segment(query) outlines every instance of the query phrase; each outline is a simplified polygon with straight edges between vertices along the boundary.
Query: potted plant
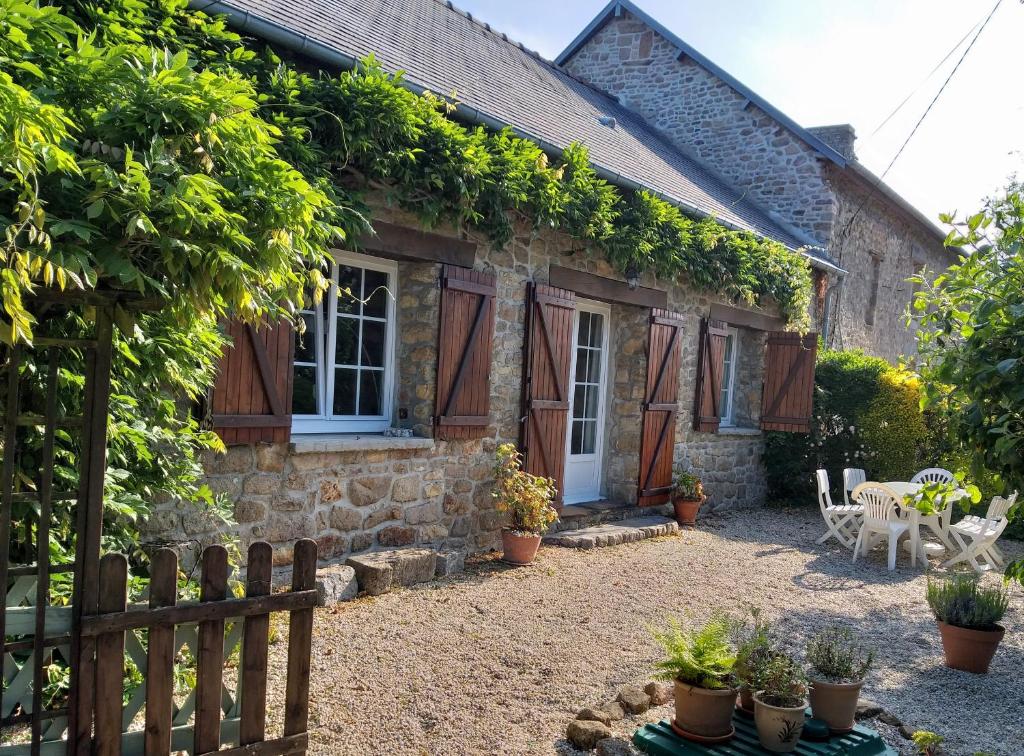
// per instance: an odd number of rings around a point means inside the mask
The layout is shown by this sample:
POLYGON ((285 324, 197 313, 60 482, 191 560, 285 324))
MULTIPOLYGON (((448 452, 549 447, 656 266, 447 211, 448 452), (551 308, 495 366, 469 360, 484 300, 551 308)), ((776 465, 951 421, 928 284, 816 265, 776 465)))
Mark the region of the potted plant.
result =
POLYGON ((514 444, 506 443, 498 446, 496 453, 495 486, 492 496, 499 512, 510 514, 510 524, 502 529, 503 559, 511 564, 520 565, 530 564, 535 557, 543 535, 551 524, 558 520, 558 512, 550 505, 556 493, 555 483, 552 479, 536 476, 522 470, 522 458, 514 444))
POLYGON ((737 659, 734 668, 734 675, 739 688, 739 707, 742 712, 752 717, 754 713, 753 694, 755 690, 755 679, 760 669, 780 651, 770 623, 762 618, 759 609, 752 608, 750 622, 740 622, 736 624, 734 641, 737 648, 737 659))
POLYGON ((926 597, 927 601, 938 623, 947 667, 980 674, 987 673, 989 665, 1004 634, 1004 629, 999 623, 1007 611, 1009 598, 1006 590, 997 586, 981 587, 976 576, 960 574, 943 580, 928 580, 926 597))
POLYGON ((796 747, 805 723, 807 684, 806 677, 800 665, 789 654, 778 653, 765 663, 756 675, 755 682, 758 688, 754 695, 755 711, 755 723, 761 745, 767 750, 778 753, 792 752, 796 747))
POLYGON ((810 668, 810 703, 814 717, 825 722, 832 733, 845 733, 853 730, 860 691, 874 658, 874 650, 867 650, 858 643, 849 629, 830 625, 813 637, 807 645, 806 655, 810 668))
POLYGON ((732 674, 736 656, 730 640, 733 623, 726 615, 717 612, 703 625, 695 628, 684 626, 677 620, 671 620, 665 630, 653 631, 653 636, 665 651, 666 657, 656 665, 659 678, 673 681, 675 690, 675 718, 672 724, 677 733, 688 739, 703 743, 718 743, 728 741, 735 734, 732 722, 737 692, 732 674))
POLYGON ((672 500, 676 519, 680 525, 695 527, 698 512, 705 499, 702 481, 699 477, 685 470, 678 470, 675 474, 673 483, 672 500))

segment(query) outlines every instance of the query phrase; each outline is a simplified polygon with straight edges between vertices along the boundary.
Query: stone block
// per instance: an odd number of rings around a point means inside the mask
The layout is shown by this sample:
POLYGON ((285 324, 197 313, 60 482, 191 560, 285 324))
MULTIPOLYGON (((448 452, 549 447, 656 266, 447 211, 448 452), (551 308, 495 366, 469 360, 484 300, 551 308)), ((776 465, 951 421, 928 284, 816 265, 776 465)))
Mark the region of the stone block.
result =
POLYGON ((623 687, 620 691, 617 699, 623 707, 625 711, 631 714, 639 714, 647 711, 650 706, 651 701, 648 695, 643 689, 636 685, 628 685, 623 687))
POLYGON ((354 568, 344 564, 335 564, 318 569, 316 573, 317 606, 328 606, 355 598, 358 592, 358 584, 354 568))
POLYGON ((429 502, 416 506, 412 507, 405 511, 404 516, 405 521, 411 525, 432 523, 438 521, 442 515, 442 508, 437 502, 429 502))
POLYGON ((316 540, 318 549, 318 557, 327 560, 343 555, 348 551, 349 541, 346 536, 335 534, 320 535, 316 540))
POLYGON ((354 505, 359 507, 372 505, 386 496, 391 486, 391 478, 387 476, 363 476, 351 480, 349 486, 349 499, 354 505))
POLYGON ((397 502, 408 502, 417 500, 419 498, 421 481, 419 476, 415 475, 409 475, 396 478, 393 485, 391 498, 397 502))
POLYGON ((445 540, 449 533, 449 529, 444 524, 431 524, 419 528, 418 543, 439 543, 445 540))
POLYGON ((402 519, 402 509, 397 505, 389 504, 369 514, 363 524, 363 528, 368 529, 372 529, 385 522, 402 519))
POLYGON ((279 490, 281 486, 281 480, 280 476, 267 474, 256 474, 245 477, 242 488, 243 492, 247 494, 262 495, 272 494, 279 490))
POLYGON ((244 498, 236 501, 234 505, 234 517, 237 523, 243 523, 256 522, 265 518, 267 511, 266 503, 250 498, 244 498))
POLYGON ((350 531, 355 530, 361 526, 362 522, 362 514, 357 510, 336 506, 331 509, 329 521, 331 527, 340 531, 350 531))
POLYGON ((668 703, 674 699, 674 687, 672 683, 655 681, 651 681, 644 687, 644 691, 649 697, 652 706, 660 706, 668 703))
POLYGON ((343 493, 338 482, 333 480, 322 480, 319 485, 320 497, 320 503, 325 504, 332 503, 343 498, 343 493))
POLYGON ((380 595, 389 591, 394 587, 411 585, 432 580, 436 569, 436 552, 428 549, 397 549, 350 557, 345 564, 353 568, 360 589, 371 595, 380 595))
POLYGON ((460 550, 443 550, 436 553, 435 568, 435 575, 438 577, 444 577, 463 572, 465 567, 465 552, 460 550))
POLYGON ((282 472, 284 467, 287 456, 287 448, 285 444, 276 444, 258 443, 255 447, 255 454, 256 468, 261 471, 266 472, 282 472))
POLYGON ((608 713, 600 709, 584 708, 577 713, 576 720, 597 721, 605 725, 610 725, 611 720, 608 713))
POLYGON ((612 733, 608 726, 600 722, 591 720, 573 720, 568 726, 566 733, 567 740, 578 748, 587 751, 594 749, 601 740, 611 737, 612 733))
POLYGON ((232 474, 249 472, 253 466, 253 454, 252 447, 248 445, 229 446, 225 454, 213 457, 211 472, 223 474, 232 474))
POLYGON ((377 534, 377 541, 383 546, 403 546, 410 545, 415 542, 416 532, 412 527, 392 526, 382 528, 377 534))

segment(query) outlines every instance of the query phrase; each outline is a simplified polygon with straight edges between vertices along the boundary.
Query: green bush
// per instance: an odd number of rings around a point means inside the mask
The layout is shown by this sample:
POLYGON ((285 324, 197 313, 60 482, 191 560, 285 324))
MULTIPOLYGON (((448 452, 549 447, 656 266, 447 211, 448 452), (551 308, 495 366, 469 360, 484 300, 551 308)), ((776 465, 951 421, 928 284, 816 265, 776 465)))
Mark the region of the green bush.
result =
POLYGON ((832 625, 827 627, 811 638, 807 645, 806 656, 813 673, 828 682, 841 683, 853 683, 864 679, 874 660, 874 651, 861 646, 849 629, 832 625))
POLYGON ((869 479, 883 480, 906 479, 919 469, 939 462, 931 454, 930 431, 919 408, 920 387, 915 379, 881 359, 857 351, 826 350, 819 352, 816 370, 813 417, 809 434, 769 432, 766 438, 765 462, 770 499, 782 503, 812 504, 815 500, 814 470, 826 468, 835 489, 841 484, 843 467, 865 468, 869 479))
POLYGON ((708 689, 724 689, 733 685, 733 669, 736 662, 736 654, 730 640, 734 622, 723 613, 715 613, 704 625, 696 628, 683 626, 678 619, 670 619, 666 629, 652 631, 653 637, 665 651, 666 657, 656 664, 657 676, 666 680, 676 680, 691 685, 708 689))
POLYGON ((1005 588, 996 586, 986 587, 980 585, 978 578, 974 575, 962 574, 942 580, 928 580, 926 592, 926 599, 936 619, 947 624, 965 628, 983 630, 995 630, 1009 607, 1009 597, 1005 588))

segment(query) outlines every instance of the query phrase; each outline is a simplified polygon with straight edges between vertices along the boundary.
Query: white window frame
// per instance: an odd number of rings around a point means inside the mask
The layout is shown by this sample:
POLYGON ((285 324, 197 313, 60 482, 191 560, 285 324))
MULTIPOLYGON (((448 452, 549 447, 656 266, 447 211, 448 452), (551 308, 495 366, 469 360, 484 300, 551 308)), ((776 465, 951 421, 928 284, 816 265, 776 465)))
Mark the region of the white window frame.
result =
POLYGON ((721 427, 735 427, 734 414, 735 375, 739 354, 739 330, 734 327, 727 327, 727 341, 723 353, 723 380, 722 393, 727 393, 727 399, 721 403, 719 423, 721 427), (728 339, 732 339, 732 345, 731 360, 725 365, 725 357, 729 354, 728 339))
POLYGON ((345 265, 387 273, 389 291, 386 296, 386 319, 381 414, 372 416, 358 415, 336 415, 332 413, 335 371, 333 362, 336 338, 338 287, 333 284, 324 296, 326 303, 324 313, 328 328, 326 343, 319 330, 323 325, 319 317, 314 322, 318 331, 314 334, 318 375, 318 406, 324 411, 319 414, 293 415, 292 430, 293 434, 339 433, 379 433, 392 425, 395 377, 395 329, 398 267, 396 262, 350 252, 333 250, 332 254, 331 281, 337 280, 339 266, 345 265))

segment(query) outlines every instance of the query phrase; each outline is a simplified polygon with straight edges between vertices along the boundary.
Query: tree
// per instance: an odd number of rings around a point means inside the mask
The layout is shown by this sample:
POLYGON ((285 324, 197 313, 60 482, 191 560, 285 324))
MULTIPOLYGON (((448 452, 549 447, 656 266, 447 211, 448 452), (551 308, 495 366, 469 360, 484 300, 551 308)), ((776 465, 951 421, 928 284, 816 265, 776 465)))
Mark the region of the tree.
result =
MULTIPOLYGON (((1021 247, 1024 237, 1024 186, 1013 181, 1002 194, 988 201, 981 211, 962 221, 951 215, 942 218, 953 227, 945 244, 962 249, 959 261, 930 282, 927 274, 914 278, 920 289, 912 305, 920 323, 917 335, 921 374, 925 378, 923 402, 947 416, 952 431, 971 451, 975 476, 987 468, 998 476, 1005 490, 1024 490, 1024 258, 1021 247)), ((1024 561, 1009 567, 1008 574, 1024 583, 1024 561)), ((1020 517, 1020 503, 1011 510, 1011 516, 1020 517)))

